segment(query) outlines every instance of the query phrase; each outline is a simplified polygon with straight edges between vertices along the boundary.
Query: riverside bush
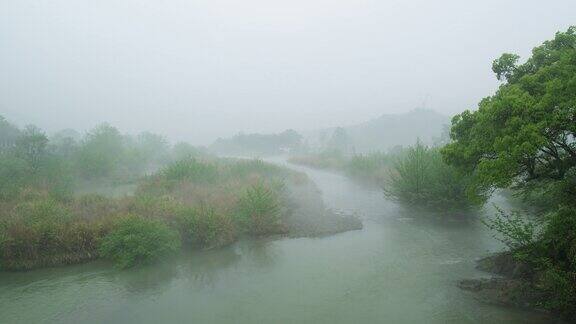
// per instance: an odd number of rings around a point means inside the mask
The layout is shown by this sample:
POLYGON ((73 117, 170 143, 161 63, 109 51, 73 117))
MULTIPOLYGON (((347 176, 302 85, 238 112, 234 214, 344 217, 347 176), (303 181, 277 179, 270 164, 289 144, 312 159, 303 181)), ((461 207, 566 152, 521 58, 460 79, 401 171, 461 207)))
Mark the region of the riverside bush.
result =
POLYGON ((245 227, 249 233, 257 235, 273 232, 278 230, 279 226, 280 203, 277 194, 273 189, 261 182, 259 182, 246 189, 244 193, 241 197, 238 204, 238 214, 241 222, 245 227))
POLYGON ((427 147, 420 142, 404 151, 397 156, 388 180, 384 188, 385 195, 400 202, 420 207, 439 209, 464 209, 472 206, 477 202, 484 202, 480 197, 470 197, 467 192, 469 177, 460 171, 444 162, 438 149, 427 147))
POLYGON ((179 213, 178 220, 179 227, 183 235, 183 240, 197 247, 205 248, 220 247, 234 242, 237 236, 236 227, 232 218, 226 214, 217 212, 216 209, 205 204, 201 204, 198 208, 186 208, 179 213))
POLYGON ((180 246, 180 239, 177 232, 171 229, 161 221, 133 216, 124 216, 118 220, 111 232, 103 238, 100 248, 100 253, 104 257, 114 261, 119 268, 128 268, 140 264, 148 263, 175 252, 180 246))

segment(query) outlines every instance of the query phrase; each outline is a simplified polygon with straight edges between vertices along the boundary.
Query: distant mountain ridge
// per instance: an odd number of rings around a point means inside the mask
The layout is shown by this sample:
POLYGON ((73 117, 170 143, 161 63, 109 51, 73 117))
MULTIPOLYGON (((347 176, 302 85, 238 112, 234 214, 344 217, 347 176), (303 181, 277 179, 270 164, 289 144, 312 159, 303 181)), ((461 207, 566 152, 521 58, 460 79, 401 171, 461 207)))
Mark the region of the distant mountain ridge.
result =
MULTIPOLYGON (((414 144, 418 139, 424 143, 431 144, 443 136, 446 128, 450 125, 451 118, 433 110, 418 108, 406 113, 398 114, 385 114, 379 117, 353 126, 343 127, 350 139, 353 149, 355 153, 364 153, 374 151, 385 151, 397 146, 406 146, 414 144)), ((317 132, 311 142, 321 143, 323 138, 330 137, 328 136, 334 132, 335 128, 328 128, 317 132)))

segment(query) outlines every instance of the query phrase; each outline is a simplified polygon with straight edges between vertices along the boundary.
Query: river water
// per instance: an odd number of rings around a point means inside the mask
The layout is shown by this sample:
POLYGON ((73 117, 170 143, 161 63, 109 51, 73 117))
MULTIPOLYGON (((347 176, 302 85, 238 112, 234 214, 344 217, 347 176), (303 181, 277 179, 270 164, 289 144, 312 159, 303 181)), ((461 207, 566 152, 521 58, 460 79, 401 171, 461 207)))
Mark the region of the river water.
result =
POLYGON ((488 323, 541 323, 547 320, 533 313, 480 303, 469 293, 458 289, 455 284, 459 279, 489 276, 474 269, 474 259, 503 248, 475 217, 460 215, 433 215, 404 209, 384 199, 380 190, 367 188, 334 173, 291 166, 307 173, 322 191, 326 205, 335 210, 356 214, 363 220, 364 229, 321 238, 271 239, 243 241, 224 249, 189 253, 157 265, 121 271, 101 262, 21 273, 0 273, 0 323, 488 323))

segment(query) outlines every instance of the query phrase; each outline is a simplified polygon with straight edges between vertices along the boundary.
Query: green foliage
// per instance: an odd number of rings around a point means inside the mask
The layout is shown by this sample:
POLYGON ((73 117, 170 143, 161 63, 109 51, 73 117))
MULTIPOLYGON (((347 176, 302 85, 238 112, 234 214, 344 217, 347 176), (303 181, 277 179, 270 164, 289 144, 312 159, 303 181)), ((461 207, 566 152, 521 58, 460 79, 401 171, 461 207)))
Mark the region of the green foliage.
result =
POLYGON ((198 208, 186 208, 179 212, 178 219, 178 223, 183 235, 183 239, 195 246, 205 248, 220 247, 232 243, 236 237, 236 230, 234 222, 230 216, 219 212, 214 208, 205 204, 201 204, 198 208))
POLYGON ((500 235, 501 236, 496 238, 502 242, 511 249, 517 251, 532 247, 536 243, 537 239, 538 224, 536 222, 528 220, 519 211, 506 212, 501 209, 496 207, 498 213, 492 218, 483 220, 483 222, 486 226, 500 235))
POLYGON ((385 195, 400 202, 420 207, 437 208, 441 209, 450 208, 467 208, 473 206, 477 201, 481 201, 481 197, 472 197, 477 200, 472 200, 467 193, 467 188, 469 181, 469 177, 453 167, 448 165, 444 162, 438 149, 427 147, 418 142, 416 145, 407 149, 399 154, 384 189, 385 195))
POLYGON ((351 153, 353 144, 351 139, 345 129, 341 127, 337 127, 328 141, 327 146, 328 150, 331 150, 343 153, 343 154, 347 154, 351 153))
POLYGON ((15 156, 6 154, 0 155, 0 200, 7 200, 15 198, 24 186, 31 181, 31 171, 26 161, 15 156))
POLYGON ((250 233, 259 235, 277 231, 279 227, 280 202, 277 194, 273 189, 261 182, 260 182, 248 188, 240 198, 238 205, 238 212, 241 223, 245 226, 250 233))
POLYGON ((188 143, 184 142, 179 142, 174 145, 171 152, 172 156, 175 161, 188 159, 197 158, 208 154, 202 149, 195 147, 188 143))
POLYGON ((349 159, 345 165, 344 170, 349 176, 381 184, 384 182, 387 177, 390 168, 393 163, 393 158, 391 154, 380 153, 376 152, 376 153, 361 155, 356 155, 349 159))
POLYGON ((17 156, 25 160, 31 168, 34 171, 40 168, 42 162, 46 155, 48 140, 44 133, 39 129, 33 126, 27 126, 26 128, 16 140, 16 145, 14 150, 16 155, 17 156))
POLYGON ((522 64, 518 64, 518 55, 505 54, 493 63, 493 69, 499 80, 506 80, 494 95, 481 100, 477 112, 465 111, 453 118, 451 132, 452 141, 442 149, 442 154, 449 163, 472 177, 468 191, 481 195, 489 194, 494 188, 514 187, 527 203, 538 206, 536 210, 546 215, 541 218, 542 225, 527 221, 518 214, 508 215, 501 214, 486 224, 501 234, 505 243, 537 270, 536 282, 539 290, 545 294, 540 303, 547 308, 575 318, 576 311, 576 174, 576 25, 563 32, 558 32, 554 38, 533 49, 531 57, 522 64))
POLYGON ((561 313, 568 318, 573 317, 575 314, 574 306, 576 303, 576 273, 574 272, 566 271, 552 265, 549 265, 541 274, 538 281, 538 288, 545 294, 541 301, 541 305, 546 309, 561 313))
POLYGON ((180 239, 177 232, 171 229, 165 224, 159 220, 147 219, 134 216, 127 216, 118 220, 111 232, 104 237, 100 247, 100 252, 103 257, 113 260, 120 268, 128 268, 136 265, 153 262, 165 256, 176 252, 180 245, 180 239))
POLYGON ((76 163, 81 175, 87 178, 109 177, 117 170, 122 157, 124 153, 123 141, 120 132, 115 128, 106 124, 97 127, 87 134, 79 150, 76 163))
POLYGON ((217 168, 215 165, 208 162, 204 162, 194 159, 185 159, 173 163, 161 170, 161 175, 166 179, 172 181, 180 181, 184 180, 196 182, 213 182, 217 180, 218 172, 217 168))
POLYGON ((268 177, 283 176, 286 174, 285 170, 278 166, 273 164, 267 163, 260 159, 251 159, 249 160, 236 160, 231 163, 227 164, 226 172, 226 176, 230 178, 242 179, 246 179, 251 176, 255 175, 268 177))
POLYGON ((454 117, 452 122, 451 137, 453 141, 441 151, 449 163, 474 175, 471 190, 479 192, 488 192, 495 187, 505 188, 513 184, 547 179, 562 180, 568 170, 576 165, 576 143, 573 139, 576 135, 576 26, 563 33, 557 33, 555 38, 534 49, 533 54, 524 64, 516 66, 514 57, 509 55, 503 56, 495 65, 499 66, 494 70, 500 75, 504 75, 508 81, 500 87, 496 94, 481 101, 476 112, 466 111, 454 117))
POLYGON ((0 261, 2 268, 12 270, 29 269, 37 267, 73 263, 93 258, 97 256, 96 250, 100 235, 100 228, 98 224, 75 218, 67 206, 50 198, 38 198, 23 202, 15 206, 11 214, 6 218, 0 221, 0 234, 2 242, 0 246, 0 261))
POLYGON ((492 69, 496 75, 498 80, 502 80, 505 79, 509 81, 513 76, 516 71, 516 64, 520 57, 515 54, 506 53, 501 55, 501 57, 497 59, 493 62, 492 69))

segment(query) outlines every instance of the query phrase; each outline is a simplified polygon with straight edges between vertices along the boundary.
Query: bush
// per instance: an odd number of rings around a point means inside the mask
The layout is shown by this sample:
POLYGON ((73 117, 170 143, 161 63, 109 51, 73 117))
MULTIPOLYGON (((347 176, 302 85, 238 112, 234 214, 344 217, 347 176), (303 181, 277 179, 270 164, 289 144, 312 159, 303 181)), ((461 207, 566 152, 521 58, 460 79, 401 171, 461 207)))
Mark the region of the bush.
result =
POLYGON ((494 218, 483 220, 483 223, 492 230, 500 234, 500 236, 496 238, 514 251, 521 250, 532 246, 537 240, 537 233, 538 227, 536 223, 527 219, 521 215, 519 211, 506 212, 497 207, 497 213, 494 218))
POLYGON ((178 222, 183 235, 183 240, 190 243, 194 246, 205 248, 220 247, 232 243, 236 237, 236 231, 234 223, 230 217, 218 212, 212 207, 202 203, 198 208, 188 208, 181 211, 178 218, 178 222))
POLYGON ((246 189, 246 190, 239 200, 238 207, 239 220, 249 233, 259 235, 277 231, 279 230, 279 225, 280 203, 277 193, 272 189, 261 182, 260 182, 246 189))
POLYGON ((437 209, 465 209, 484 201, 479 197, 470 197, 467 192, 469 177, 455 168, 444 163, 439 150, 434 148, 430 148, 419 143, 399 154, 384 188, 385 195, 400 202, 416 206, 437 209))
POLYGON ((535 286, 540 294, 539 304, 546 309, 560 313, 569 317, 576 316, 574 305, 576 301, 576 209, 564 206, 548 214, 542 220, 543 226, 536 222, 528 220, 516 212, 510 213, 500 212, 495 218, 486 223, 490 228, 498 232, 501 236, 500 240, 505 243, 514 252, 514 256, 532 267, 536 273, 534 280, 535 286))
POLYGON ((574 318, 576 315, 576 311, 573 306, 576 305, 576 273, 573 271, 567 271, 550 264, 541 274, 539 277, 537 288, 544 292, 544 297, 541 301, 541 305, 546 309, 561 313, 568 318, 574 318))
POLYGON ((198 161, 198 160, 191 158, 172 163, 161 171, 161 174, 165 179, 173 181, 179 181, 186 180, 196 182, 212 182, 217 179, 218 171, 216 166, 210 163, 198 161))
POLYGON ((180 239, 175 231, 171 230, 167 225, 160 221, 131 216, 127 216, 120 219, 109 234, 105 236, 100 247, 100 252, 103 257, 113 260, 121 268, 128 268, 140 264, 152 262, 162 257, 175 252, 180 247, 180 239))

